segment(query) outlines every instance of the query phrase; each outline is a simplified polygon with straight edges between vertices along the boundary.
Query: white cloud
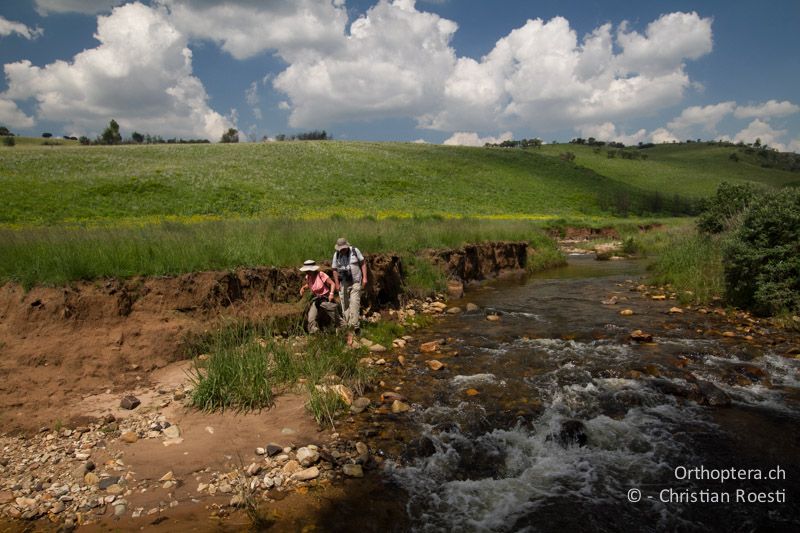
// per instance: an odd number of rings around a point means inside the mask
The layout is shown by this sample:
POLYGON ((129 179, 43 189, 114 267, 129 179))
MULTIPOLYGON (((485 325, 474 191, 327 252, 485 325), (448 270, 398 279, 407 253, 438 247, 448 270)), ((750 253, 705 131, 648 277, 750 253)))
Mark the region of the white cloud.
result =
POLYGON ((651 142, 658 144, 663 143, 670 143, 679 141, 672 133, 664 128, 659 128, 651 132, 651 142))
POLYGON ((606 122, 601 124, 587 125, 580 126, 578 130, 583 138, 593 137, 597 140, 619 142, 628 145, 634 145, 644 141, 647 137, 647 133, 645 129, 641 129, 634 133, 626 135, 621 132, 617 132, 616 127, 612 122, 606 122))
POLYGON ((770 118, 787 116, 796 113, 800 110, 800 106, 794 104, 788 101, 779 102, 775 100, 770 100, 765 103, 747 106, 738 106, 734 113, 735 117, 740 118, 770 118))
POLYGON ((493 137, 489 136, 485 137, 480 137, 476 132, 456 132, 449 138, 445 140, 442 144, 447 145, 476 146, 478 147, 483 146, 487 143, 497 144, 507 140, 513 140, 513 133, 509 131, 506 132, 502 133, 497 137, 493 137))
POLYGON ((1 93, 0 96, 0 125, 8 127, 11 129, 16 128, 31 128, 35 123, 34 119, 28 116, 19 109, 14 101, 3 98, 1 93))
POLYGON ((679 102, 691 82, 684 69, 684 60, 697 58, 712 50, 711 20, 692 13, 674 13, 661 17, 649 25, 644 35, 628 31, 625 23, 616 34, 616 43, 622 51, 615 55, 611 24, 598 27, 580 42, 566 19, 558 16, 546 22, 540 19, 532 20, 499 40, 492 51, 479 61, 469 58, 460 58, 444 86, 445 100, 440 111, 419 116, 420 127, 444 130, 532 125, 542 131, 653 114, 662 108, 679 102))
POLYGON ((733 112, 736 107, 736 103, 731 101, 711 105, 703 106, 694 106, 684 109, 680 115, 669 122, 667 126, 670 130, 686 138, 694 138, 698 130, 715 135, 718 123, 724 118, 733 112))
POLYGON ((293 127, 319 127, 337 120, 367 119, 383 117, 411 116, 434 109, 442 96, 442 88, 455 63, 455 54, 449 43, 458 25, 435 14, 418 12, 411 0, 398 0, 392 3, 381 0, 350 25, 350 32, 337 47, 323 55, 306 54, 296 60, 273 81, 274 88, 288 95, 292 110, 288 124, 293 127))
POLYGON ((286 61, 297 60, 320 51, 330 52, 344 43, 344 30, 347 20, 346 10, 341 2, 310 0, 238 0, 223 2, 212 0, 155 0, 169 10, 170 18, 177 28, 192 38, 213 40, 236 59, 245 59, 275 48, 286 61))
POLYGON ((183 35, 172 26, 162 11, 136 3, 116 8, 109 16, 99 16, 96 37, 100 43, 97 47, 80 52, 69 62, 60 60, 42 67, 35 66, 27 60, 6 64, 4 68, 9 85, 5 97, 17 100, 35 98, 37 102, 36 114, 38 119, 66 123, 72 131, 98 132, 114 117, 123 130, 188 137, 199 136, 216 141, 231 122, 209 107, 207 94, 200 80, 192 75, 192 54, 183 35))
POLYGON ((412 142, 412 143, 419 144, 429 144, 427 143, 429 142, 424 139, 420 138, 413 141, 412 142))
POLYGON ((796 138, 789 143, 787 147, 787 150, 792 152, 799 153, 800 153, 800 138, 796 138))
POLYGON ((36 10, 40 15, 45 16, 51 13, 59 13, 74 12, 86 14, 95 14, 109 11, 114 7, 121 4, 126 0, 35 0, 35 6, 36 10))
POLYGON ((32 40, 37 38, 43 34, 43 30, 38 27, 32 29, 28 26, 19 22, 8 20, 0 14, 0 37, 5 37, 15 33, 28 40, 32 40))
POLYGON ((749 125, 734 136, 734 142, 754 143, 759 138, 761 145, 767 145, 780 151, 785 151, 787 147, 779 139, 786 134, 786 130, 775 130, 767 123, 759 119, 755 119, 749 125))

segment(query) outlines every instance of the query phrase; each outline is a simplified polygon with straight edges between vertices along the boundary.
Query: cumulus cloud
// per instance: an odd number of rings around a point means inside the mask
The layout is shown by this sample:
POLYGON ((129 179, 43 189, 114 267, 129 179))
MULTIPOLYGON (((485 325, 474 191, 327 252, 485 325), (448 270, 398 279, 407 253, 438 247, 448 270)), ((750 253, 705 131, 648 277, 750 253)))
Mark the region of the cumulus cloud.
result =
POLYGON ((671 132, 664 128, 659 128, 650 133, 651 142, 659 144, 662 143, 670 143, 679 141, 671 132))
POLYGON ((33 126, 35 122, 33 118, 28 116, 20 110, 14 101, 4 98, 0 94, 0 124, 12 128, 28 128, 33 126))
POLYGON ((741 106, 737 107, 734 113, 735 117, 740 118, 760 118, 762 119, 787 116, 796 113, 800 110, 800 106, 794 104, 788 101, 779 102, 775 100, 770 100, 765 103, 747 106, 741 106))
POLYGON ((29 40, 32 40, 37 38, 43 34, 43 30, 38 27, 32 29, 28 26, 19 22, 8 20, 0 14, 0 37, 5 37, 12 34, 16 34, 29 40))
POLYGON ((296 0, 236 0, 225 2, 213 0, 155 0, 168 9, 172 21, 178 29, 193 38, 211 40, 219 44, 221 48, 237 59, 246 59, 268 50, 276 49, 281 56, 288 61, 298 60, 304 57, 317 55, 324 50, 326 54, 344 44, 344 30, 347 20, 347 14, 342 1, 296 0))
POLYGON ((692 13, 672 13, 649 24, 644 34, 627 30, 627 24, 622 23, 614 38, 611 24, 601 25, 580 41, 566 19, 558 16, 546 22, 540 19, 532 20, 499 40, 492 51, 479 61, 469 58, 460 58, 444 87, 445 98, 441 111, 421 115, 418 122, 421 127, 443 130, 486 127, 487 123, 499 126, 530 124, 544 130, 610 121, 634 115, 647 115, 679 102, 691 82, 684 69, 684 62, 708 53, 712 46, 711 20, 692 13), (614 40, 622 52, 614 53, 614 40))
POLYGON ((382 0, 350 25, 349 35, 324 55, 308 54, 297 59, 273 80, 273 86, 288 96, 291 107, 289 123, 293 127, 314 127, 338 120, 366 119, 397 116, 413 116, 433 108, 441 99, 443 86, 455 63, 455 53, 448 43, 457 28, 456 23, 433 14, 417 11, 412 0, 395 0, 392 4, 382 0))
POLYGON ((628 145, 634 145, 644 141, 647 137, 647 130, 641 129, 632 134, 625 134, 616 130, 616 126, 611 122, 606 122, 601 124, 587 125, 580 126, 578 130, 583 138, 593 137, 598 140, 618 142, 628 145))
POLYGON ((110 15, 99 17, 96 38, 101 44, 78 54, 69 62, 60 60, 42 67, 36 66, 27 60, 6 64, 4 68, 9 87, 4 97, 16 100, 36 98, 36 118, 64 123, 74 131, 98 132, 114 117, 124 130, 183 136, 200 136, 216 140, 232 123, 209 107, 207 94, 200 80, 192 75, 192 54, 183 35, 171 24, 162 11, 137 3, 115 8, 110 15))
POLYGON ((256 119, 261 120, 263 117, 261 109, 259 105, 260 99, 258 92, 258 81, 253 81, 245 92, 245 97, 246 101, 251 108, 252 112, 256 119))
POLYGON ((685 137, 694 137, 693 133, 699 129, 707 133, 716 134, 716 129, 719 122, 724 118, 733 112, 736 107, 736 103, 731 101, 711 105, 703 106, 694 106, 684 109, 680 115, 672 120, 667 125, 668 128, 676 133, 685 137))
POLYGON ((513 133, 509 131, 502 133, 497 137, 493 137, 489 136, 485 137, 480 137, 476 132, 456 132, 449 138, 445 140, 442 144, 447 145, 475 146, 480 147, 488 143, 496 144, 504 141, 513 139, 513 133))
POLYGON ((121 4, 126 0, 35 0, 35 6, 36 10, 40 15, 45 16, 51 13, 59 13, 74 12, 86 14, 95 14, 109 11, 114 7, 121 4))
POLYGON ((734 142, 752 143, 759 138, 761 145, 767 145, 780 151, 785 151, 787 147, 779 140, 786 134, 786 130, 778 130, 774 129, 766 122, 759 119, 755 119, 749 125, 734 136, 734 142))

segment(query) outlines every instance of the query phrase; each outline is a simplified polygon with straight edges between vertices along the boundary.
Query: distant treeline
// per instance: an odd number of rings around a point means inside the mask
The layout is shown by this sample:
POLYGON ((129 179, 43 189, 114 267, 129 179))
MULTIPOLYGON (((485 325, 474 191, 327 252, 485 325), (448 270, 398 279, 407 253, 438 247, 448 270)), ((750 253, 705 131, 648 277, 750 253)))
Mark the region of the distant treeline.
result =
MULTIPOLYGON (((302 141, 313 140, 332 140, 333 136, 329 134, 324 130, 314 130, 312 131, 289 135, 281 133, 274 137, 274 141, 291 141, 298 140, 302 141)), ((270 141, 269 137, 265 136, 261 139, 264 141, 270 141)))

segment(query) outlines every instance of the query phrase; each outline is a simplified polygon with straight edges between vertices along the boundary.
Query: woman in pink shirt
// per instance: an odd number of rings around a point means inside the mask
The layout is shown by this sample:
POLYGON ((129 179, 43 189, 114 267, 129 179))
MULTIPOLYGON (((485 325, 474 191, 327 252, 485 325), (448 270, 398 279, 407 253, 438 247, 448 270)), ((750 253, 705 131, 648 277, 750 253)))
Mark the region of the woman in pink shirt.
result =
POLYGON ((308 327, 309 333, 315 333, 319 331, 318 316, 321 309, 327 322, 335 324, 336 314, 336 306, 333 302, 335 291, 335 284, 332 279, 319 269, 314 260, 307 260, 299 270, 306 273, 304 284, 300 288, 301 298, 307 288, 311 291, 313 300, 308 313, 308 327))

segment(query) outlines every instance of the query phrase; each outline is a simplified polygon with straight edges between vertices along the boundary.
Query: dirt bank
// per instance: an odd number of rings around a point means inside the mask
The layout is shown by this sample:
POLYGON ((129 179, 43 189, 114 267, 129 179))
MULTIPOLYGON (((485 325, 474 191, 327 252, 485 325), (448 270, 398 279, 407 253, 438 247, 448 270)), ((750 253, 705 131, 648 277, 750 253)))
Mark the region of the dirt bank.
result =
MULTIPOLYGON (((260 267, 224 272, 203 272, 172 276, 101 280, 74 283, 66 287, 36 287, 26 293, 20 285, 9 283, 0 288, 0 416, 3 420, 2 433, 19 431, 30 432, 57 424, 72 426, 85 422, 86 413, 79 403, 85 398, 108 390, 117 393, 150 383, 151 372, 187 356, 187 343, 194 336, 214 328, 222 320, 233 318, 260 321, 301 314, 303 307, 297 296, 301 280, 300 272, 292 268, 260 267)), ((460 249, 427 251, 427 256, 445 269, 448 275, 466 281, 488 278, 507 270, 524 268, 526 244, 500 242, 466 246, 460 249)), ((393 254, 368 255, 370 275, 363 306, 367 310, 399 306, 403 294, 404 276, 401 258, 393 254)))

